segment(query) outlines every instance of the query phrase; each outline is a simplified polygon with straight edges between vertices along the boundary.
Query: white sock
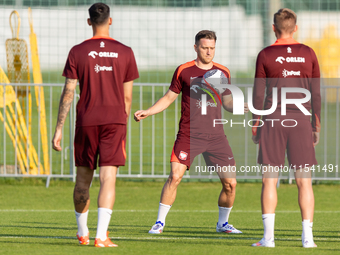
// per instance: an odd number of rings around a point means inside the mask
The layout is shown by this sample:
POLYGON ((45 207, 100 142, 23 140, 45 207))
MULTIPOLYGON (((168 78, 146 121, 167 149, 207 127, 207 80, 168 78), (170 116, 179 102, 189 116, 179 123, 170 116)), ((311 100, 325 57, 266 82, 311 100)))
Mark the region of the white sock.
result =
POLYGON ((219 213, 218 226, 220 226, 220 227, 227 222, 228 223, 229 216, 231 211, 232 207, 228 208, 226 207, 222 207, 218 206, 219 208, 219 213))
POLYGON ((165 220, 168 213, 171 207, 171 205, 167 205, 160 203, 159 204, 159 209, 157 218, 157 222, 159 221, 165 225, 165 220))
POLYGON ((309 218, 308 220, 303 220, 302 223, 302 235, 303 239, 312 240, 313 238, 312 228, 313 226, 313 222, 310 222, 309 218))
POLYGON ((265 240, 270 240, 274 238, 274 229, 275 217, 275 213, 273 214, 262 214, 262 218, 264 227, 264 236, 265 240))
POLYGON ((100 238, 103 242, 104 241, 107 239, 107 232, 111 217, 112 211, 111 209, 103 208, 98 208, 98 216, 97 231, 96 238, 100 238))
POLYGON ((89 211, 84 212, 86 213, 79 213, 75 211, 76 219, 78 227, 78 235, 81 236, 87 236, 88 232, 87 221, 88 217, 88 213, 89 211))

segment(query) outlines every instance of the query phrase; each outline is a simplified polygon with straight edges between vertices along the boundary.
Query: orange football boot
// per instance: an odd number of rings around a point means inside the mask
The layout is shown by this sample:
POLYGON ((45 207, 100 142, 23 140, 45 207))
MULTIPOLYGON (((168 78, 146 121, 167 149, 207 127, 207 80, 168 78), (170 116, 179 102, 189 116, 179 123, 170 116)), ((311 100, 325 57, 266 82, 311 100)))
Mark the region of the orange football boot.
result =
POLYGON ((82 245, 89 245, 90 241, 89 240, 89 234, 88 232, 87 236, 79 236, 77 231, 77 237, 79 241, 79 244, 82 245))
POLYGON ((99 238, 95 238, 95 241, 94 246, 97 247, 118 247, 118 245, 113 243, 112 242, 109 238, 109 236, 108 238, 109 232, 107 232, 107 237, 105 241, 103 241, 99 238))

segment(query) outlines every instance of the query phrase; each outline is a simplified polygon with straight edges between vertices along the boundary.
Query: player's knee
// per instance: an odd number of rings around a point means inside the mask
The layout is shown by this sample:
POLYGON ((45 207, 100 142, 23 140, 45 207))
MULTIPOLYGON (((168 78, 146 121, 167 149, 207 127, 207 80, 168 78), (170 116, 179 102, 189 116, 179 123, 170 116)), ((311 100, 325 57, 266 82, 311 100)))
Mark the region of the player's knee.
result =
POLYGON ((176 185, 176 186, 181 182, 182 178, 182 176, 181 175, 176 173, 173 173, 169 176, 168 181, 171 185, 176 185))
POLYGON ((230 183, 230 186, 232 190, 235 190, 236 188, 237 183, 236 179, 232 179, 229 183, 230 183))
POLYGON ((226 180, 223 180, 222 182, 223 190, 227 193, 234 193, 236 191, 236 187, 237 183, 236 179, 230 179, 226 180))
POLYGON ((306 189, 307 188, 312 188, 312 183, 310 178, 296 178, 296 182, 297 186, 300 190, 300 188, 306 189))
POLYGON ((224 184, 223 187, 224 192, 227 194, 229 194, 233 192, 233 190, 232 186, 228 183, 229 184, 224 184))
POLYGON ((76 181, 76 186, 80 187, 84 189, 89 188, 91 184, 91 181, 93 181, 87 178, 83 178, 82 176, 77 176, 76 181))
POLYGON ((270 186, 276 187, 278 179, 276 178, 262 178, 262 185, 268 187, 272 187, 270 186))
POLYGON ((89 193, 89 186, 91 186, 86 184, 88 183, 80 183, 76 182, 74 189, 74 196, 78 196, 83 195, 87 196, 89 193))
POLYGON ((106 184, 106 183, 112 186, 112 185, 114 186, 116 182, 116 176, 112 175, 103 175, 99 177, 100 183, 102 185, 106 184))
POLYGON ((76 181, 76 185, 81 187, 84 188, 89 188, 89 187, 91 184, 93 177, 93 171, 86 167, 78 167, 77 170, 76 181))

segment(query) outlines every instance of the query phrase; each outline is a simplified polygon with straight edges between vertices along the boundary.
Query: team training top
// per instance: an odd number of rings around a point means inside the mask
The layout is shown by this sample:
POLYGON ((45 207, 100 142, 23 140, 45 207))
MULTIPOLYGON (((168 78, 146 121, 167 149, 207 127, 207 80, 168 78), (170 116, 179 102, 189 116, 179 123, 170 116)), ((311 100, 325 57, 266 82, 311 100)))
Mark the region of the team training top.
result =
MULTIPOLYGON (((169 88, 172 91, 178 94, 182 91, 181 110, 181 117, 179 125, 179 133, 183 133, 187 135, 198 133, 205 134, 221 134, 220 132, 224 133, 223 129, 223 125, 217 125, 213 128, 213 119, 221 119, 221 104, 219 100, 221 96, 214 93, 209 93, 214 96, 214 99, 202 89, 202 84, 201 84, 203 76, 206 72, 213 69, 219 69, 227 76, 230 85, 230 74, 229 69, 219 64, 213 62, 213 66, 211 69, 207 70, 202 69, 196 66, 195 61, 191 61, 181 65, 177 68, 173 76, 171 84, 169 88), (207 115, 201 115, 201 94, 207 94, 207 115)), ((222 95, 226 95, 231 94, 231 92, 227 89, 222 95)))
MULTIPOLYGON (((313 131, 320 131, 320 118, 321 106, 320 83, 320 72, 317 58, 313 50, 309 47, 303 44, 298 43, 293 38, 289 39, 279 39, 272 45, 262 50, 257 57, 255 79, 253 95, 253 104, 254 108, 260 110, 265 109, 270 109, 272 105, 272 91, 274 87, 278 87, 278 105, 276 111, 270 116, 274 118, 283 117, 287 119, 292 118, 307 118, 294 104, 287 104, 286 110, 288 115, 281 117, 281 87, 295 87, 307 89, 311 92, 311 100, 303 105, 309 112, 312 108, 312 123, 313 131), (266 98, 263 106, 265 91, 266 89, 266 98)), ((298 93, 287 93, 286 98, 304 98, 306 94, 298 93)), ((260 118, 260 116, 253 114, 254 119, 260 118)))
POLYGON ((139 77, 135 59, 132 49, 109 37, 94 37, 74 47, 70 50, 62 76, 72 79, 79 79, 80 91, 80 98, 77 104, 77 115, 76 126, 93 126, 117 123, 118 124, 126 124, 127 118, 127 114, 125 111, 124 90, 123 83, 131 81, 139 77))

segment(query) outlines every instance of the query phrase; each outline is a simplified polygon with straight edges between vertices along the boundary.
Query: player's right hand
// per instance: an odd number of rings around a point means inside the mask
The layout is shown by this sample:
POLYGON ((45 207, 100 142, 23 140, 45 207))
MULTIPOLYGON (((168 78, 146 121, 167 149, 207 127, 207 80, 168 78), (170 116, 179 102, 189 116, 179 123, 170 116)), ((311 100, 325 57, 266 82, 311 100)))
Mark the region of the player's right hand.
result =
POLYGON ((134 119, 137 123, 138 122, 143 119, 144 119, 149 116, 149 114, 148 110, 139 110, 135 112, 134 115, 134 119))

